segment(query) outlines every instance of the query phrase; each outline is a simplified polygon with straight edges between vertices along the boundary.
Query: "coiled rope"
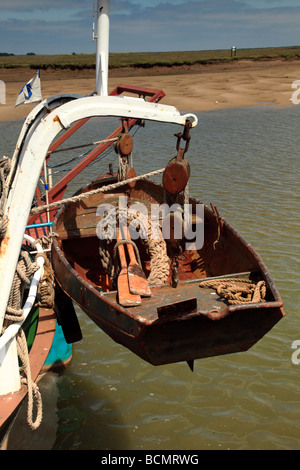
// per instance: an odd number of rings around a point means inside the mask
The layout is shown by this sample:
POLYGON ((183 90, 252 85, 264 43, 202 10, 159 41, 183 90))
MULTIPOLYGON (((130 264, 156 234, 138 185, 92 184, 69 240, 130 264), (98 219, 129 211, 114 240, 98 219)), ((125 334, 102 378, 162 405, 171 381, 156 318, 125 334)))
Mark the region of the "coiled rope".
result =
POLYGON ((204 281, 200 283, 200 287, 212 288, 216 290, 217 294, 222 298, 226 300, 230 304, 235 305, 252 302, 256 303, 265 301, 266 291, 266 285, 265 281, 260 281, 256 283, 252 281, 247 279, 235 278, 225 279, 212 280, 204 281))

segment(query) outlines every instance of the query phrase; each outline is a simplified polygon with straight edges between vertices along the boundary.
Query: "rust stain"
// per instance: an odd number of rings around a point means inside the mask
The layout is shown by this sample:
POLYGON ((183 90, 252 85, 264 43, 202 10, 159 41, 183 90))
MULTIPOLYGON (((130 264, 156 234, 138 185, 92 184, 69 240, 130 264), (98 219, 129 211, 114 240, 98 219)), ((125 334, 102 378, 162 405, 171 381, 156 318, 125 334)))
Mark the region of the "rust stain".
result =
POLYGON ((0 248, 0 258, 4 257, 5 253, 6 253, 10 237, 6 237, 2 240, 0 248))
POLYGON ((54 124, 55 122, 59 122, 60 124, 60 119, 58 115, 56 115, 53 119, 54 124))
POLYGON ((0 243, 0 259, 4 257, 7 251, 8 246, 10 238, 10 230, 9 217, 7 217, 7 221, 6 234, 5 236, 0 243))

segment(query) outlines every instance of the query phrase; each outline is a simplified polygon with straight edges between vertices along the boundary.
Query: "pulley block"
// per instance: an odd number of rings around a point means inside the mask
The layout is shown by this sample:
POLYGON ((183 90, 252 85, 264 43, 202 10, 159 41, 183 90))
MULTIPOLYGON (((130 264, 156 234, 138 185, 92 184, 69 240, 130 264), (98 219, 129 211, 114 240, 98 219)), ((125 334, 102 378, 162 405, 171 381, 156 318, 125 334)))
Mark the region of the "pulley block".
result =
POLYGON ((186 186, 188 182, 190 175, 190 167, 188 161, 184 158, 180 160, 176 157, 172 159, 167 165, 164 171, 163 176, 163 185, 166 191, 171 194, 177 194, 181 192, 186 186))
POLYGON ((115 149, 116 153, 126 156, 130 155, 133 149, 133 139, 131 135, 127 133, 123 133, 121 134, 120 134, 118 139, 116 143, 115 144, 115 149))

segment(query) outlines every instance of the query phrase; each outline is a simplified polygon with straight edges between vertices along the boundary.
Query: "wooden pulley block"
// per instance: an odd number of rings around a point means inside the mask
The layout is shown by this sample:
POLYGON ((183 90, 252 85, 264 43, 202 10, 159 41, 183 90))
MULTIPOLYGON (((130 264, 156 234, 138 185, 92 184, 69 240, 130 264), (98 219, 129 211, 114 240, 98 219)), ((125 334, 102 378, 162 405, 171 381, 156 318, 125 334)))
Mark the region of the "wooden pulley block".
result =
POLYGON ((179 160, 175 157, 169 162, 164 171, 163 176, 163 185, 166 191, 171 194, 178 194, 184 189, 188 182, 190 174, 190 167, 188 161, 185 159, 179 160))
POLYGON ((121 133, 115 147, 116 152, 118 153, 118 152, 122 155, 126 156, 130 155, 133 149, 133 140, 130 134, 126 133, 121 133))
MULTIPOLYGON (((126 179, 128 179, 132 178, 136 176, 136 173, 133 167, 128 167, 126 171, 126 179)), ((132 181, 134 182, 128 183, 128 185, 131 189, 132 188, 135 186, 136 182, 137 181, 132 181)))

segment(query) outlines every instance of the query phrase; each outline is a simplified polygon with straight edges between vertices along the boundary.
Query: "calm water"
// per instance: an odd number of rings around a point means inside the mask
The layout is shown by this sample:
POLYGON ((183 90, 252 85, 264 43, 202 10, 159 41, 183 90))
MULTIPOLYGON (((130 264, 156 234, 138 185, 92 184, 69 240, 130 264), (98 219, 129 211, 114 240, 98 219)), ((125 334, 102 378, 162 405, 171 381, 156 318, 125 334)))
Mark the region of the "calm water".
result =
MULTIPOLYGON (((146 450, 259 449, 300 449, 300 365, 292 363, 292 343, 300 338, 299 284, 300 230, 300 197, 299 193, 300 139, 299 134, 300 106, 293 106, 281 109, 265 107, 204 112, 198 114, 199 124, 193 131, 188 157, 192 171, 190 183, 191 194, 208 204, 212 201, 218 207, 221 214, 257 249, 270 271, 283 299, 287 316, 248 352, 196 361, 193 374, 185 363, 156 367, 148 365, 105 335, 78 309, 78 314, 84 338, 82 342, 75 345, 72 365, 62 375, 52 374, 41 382, 45 416, 41 429, 32 435, 26 427, 26 441, 21 440, 19 427, 11 434, 10 449, 32 448, 51 449, 146 450)), ((134 153, 134 166, 139 173, 162 167, 176 154, 174 133, 179 130, 171 126, 163 135, 158 124, 149 124, 135 135, 135 143, 142 143, 143 151, 134 153)), ((20 121, 0 123, 0 155, 11 155, 21 125, 20 121)), ((96 163, 85 175, 80 175, 81 183, 85 183, 102 171, 115 156, 113 151, 106 159, 96 163)), ((85 141, 89 142, 96 124, 91 122, 86 130, 85 141)), ((65 153, 57 157, 57 161, 67 161, 72 155, 65 153)), ((82 133, 73 142, 82 142, 82 133)), ((98 140, 106 136, 100 132, 98 140)))

